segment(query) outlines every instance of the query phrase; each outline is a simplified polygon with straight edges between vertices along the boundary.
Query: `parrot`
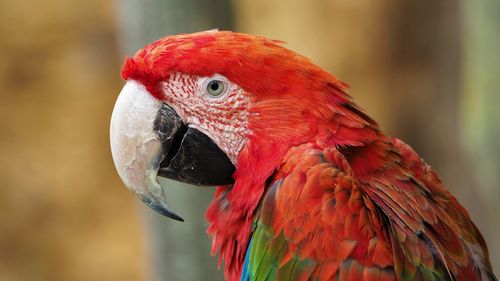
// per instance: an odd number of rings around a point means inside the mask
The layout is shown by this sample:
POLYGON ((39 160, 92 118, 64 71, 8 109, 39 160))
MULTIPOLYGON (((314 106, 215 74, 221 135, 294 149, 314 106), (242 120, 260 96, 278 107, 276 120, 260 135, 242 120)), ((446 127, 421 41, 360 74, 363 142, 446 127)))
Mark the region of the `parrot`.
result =
POLYGON ((216 186, 214 198, 207 209, 208 233, 212 239, 212 255, 218 254, 219 268, 223 263, 224 278, 230 281, 271 280, 405 281, 414 280, 484 281, 497 280, 492 270, 485 240, 465 209, 446 188, 434 170, 405 142, 385 135, 374 120, 355 103, 349 94, 349 86, 307 58, 285 47, 284 42, 260 36, 230 31, 209 30, 200 32, 167 36, 147 45, 125 60, 121 72, 125 84, 117 98, 111 117, 110 130, 111 153, 118 174, 126 187, 148 206, 168 218, 183 221, 168 205, 164 188, 157 179, 161 177, 198 186, 216 186))

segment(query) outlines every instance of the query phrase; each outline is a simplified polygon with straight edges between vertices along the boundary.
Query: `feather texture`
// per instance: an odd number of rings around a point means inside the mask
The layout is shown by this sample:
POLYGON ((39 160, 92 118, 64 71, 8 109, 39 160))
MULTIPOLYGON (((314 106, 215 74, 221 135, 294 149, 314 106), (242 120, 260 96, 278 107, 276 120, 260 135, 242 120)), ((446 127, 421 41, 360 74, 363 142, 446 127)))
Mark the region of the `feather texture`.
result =
POLYGON ((489 264, 477 264, 476 257, 478 248, 482 262, 487 253, 484 241, 464 210, 444 188, 431 169, 419 159, 413 150, 397 139, 383 139, 371 144, 370 152, 380 150, 376 155, 390 161, 360 177, 356 175, 355 165, 359 157, 368 158, 376 156, 363 155, 363 151, 344 151, 347 157, 335 148, 323 149, 314 144, 305 144, 290 150, 264 198, 254 234, 254 241, 247 263, 247 280, 305 280, 336 280, 341 281, 364 280, 490 280, 492 274, 489 264))
POLYGON ((238 152, 234 185, 218 187, 213 201, 206 214, 210 224, 208 232, 213 237, 212 252, 219 253, 219 265, 224 261, 225 278, 229 280, 328 280, 349 281, 354 280, 375 281, 404 280, 496 280, 492 272, 485 242, 465 210, 445 188, 435 173, 410 147, 399 140, 386 137, 371 118, 355 105, 347 93, 348 86, 304 57, 282 46, 282 42, 240 33, 212 31, 165 37, 147 46, 125 61, 121 77, 139 81, 156 98, 165 100, 164 84, 174 72, 200 77, 221 74, 242 88, 250 103, 242 109, 233 104, 231 110, 245 110, 248 133, 245 146, 238 152))

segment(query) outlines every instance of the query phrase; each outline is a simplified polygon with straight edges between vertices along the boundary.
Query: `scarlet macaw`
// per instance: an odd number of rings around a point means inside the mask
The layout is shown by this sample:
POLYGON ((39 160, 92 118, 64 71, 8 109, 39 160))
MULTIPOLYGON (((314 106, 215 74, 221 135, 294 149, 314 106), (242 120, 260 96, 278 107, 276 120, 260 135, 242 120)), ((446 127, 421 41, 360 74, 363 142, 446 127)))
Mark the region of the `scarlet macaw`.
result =
POLYGON ((281 42, 251 35, 229 32, 209 31, 166 37, 148 45, 126 60, 121 75, 127 82, 117 100, 111 122, 111 148, 117 170, 125 185, 154 210, 170 218, 183 220, 166 205, 164 192, 157 180, 158 176, 198 185, 218 185, 214 200, 207 212, 208 232, 213 238, 213 252, 219 252, 219 263, 224 260, 225 279, 238 280, 382 280, 496 280, 492 272, 485 241, 465 210, 446 189, 432 169, 403 141, 383 135, 376 123, 355 104, 346 92, 348 86, 306 58, 283 47, 281 42))

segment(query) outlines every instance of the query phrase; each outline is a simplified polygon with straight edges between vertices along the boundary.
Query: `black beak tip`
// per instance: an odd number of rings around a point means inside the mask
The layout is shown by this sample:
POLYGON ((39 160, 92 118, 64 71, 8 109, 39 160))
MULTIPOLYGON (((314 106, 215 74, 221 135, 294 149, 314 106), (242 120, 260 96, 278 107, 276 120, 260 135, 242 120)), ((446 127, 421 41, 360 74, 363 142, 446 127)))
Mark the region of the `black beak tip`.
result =
POLYGON ((138 197, 148 206, 152 209, 160 214, 172 219, 182 222, 184 222, 184 219, 169 209, 166 205, 150 199, 149 197, 142 196, 138 197))
POLYGON ((161 207, 156 208, 152 207, 153 209, 162 215, 163 215, 169 218, 173 219, 177 221, 184 222, 184 219, 172 211, 167 208, 161 207))

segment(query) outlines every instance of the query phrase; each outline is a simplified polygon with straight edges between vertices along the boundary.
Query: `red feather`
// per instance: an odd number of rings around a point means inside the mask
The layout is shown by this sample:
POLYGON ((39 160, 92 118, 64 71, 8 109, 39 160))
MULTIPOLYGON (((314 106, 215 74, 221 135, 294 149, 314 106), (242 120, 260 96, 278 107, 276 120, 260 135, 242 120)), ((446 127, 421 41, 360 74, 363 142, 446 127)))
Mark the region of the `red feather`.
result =
POLYGON ((251 132, 245 147, 238 155, 234 186, 218 187, 214 201, 206 213, 210 225, 208 231, 213 237, 213 252, 220 251, 219 261, 225 260, 225 277, 230 280, 239 280, 245 255, 255 220, 271 228, 268 239, 271 250, 278 247, 277 239, 286 239, 286 245, 277 262, 277 275, 294 260, 309 260, 311 264, 292 272, 294 280, 380 280, 427 280, 431 275, 440 279, 469 280, 482 280, 493 279, 485 242, 464 209, 445 188, 431 168, 423 162, 411 148, 399 140, 388 138, 381 133, 376 123, 356 106, 346 92, 348 86, 305 58, 283 47, 280 42, 256 36, 229 32, 203 32, 163 38, 147 46, 125 61, 121 77, 140 81, 157 99, 164 99, 161 81, 166 81, 171 73, 178 72, 199 76, 208 76, 218 73, 240 86, 251 98, 248 125, 251 132))

